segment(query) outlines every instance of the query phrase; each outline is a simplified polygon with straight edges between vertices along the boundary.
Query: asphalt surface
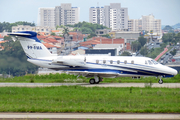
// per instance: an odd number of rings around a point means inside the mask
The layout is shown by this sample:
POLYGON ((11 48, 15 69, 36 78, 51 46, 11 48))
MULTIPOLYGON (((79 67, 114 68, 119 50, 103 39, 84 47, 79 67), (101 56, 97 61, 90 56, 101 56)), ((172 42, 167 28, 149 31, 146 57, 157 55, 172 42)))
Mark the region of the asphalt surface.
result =
POLYGON ((66 86, 79 85, 87 87, 96 87, 94 86, 103 87, 144 87, 148 86, 155 87, 160 87, 175 88, 180 88, 180 83, 165 83, 161 84, 157 83, 152 83, 152 85, 149 84, 151 83, 101 83, 97 84, 81 83, 0 83, 0 87, 44 87, 59 86, 66 86))
POLYGON ((89 119, 94 120, 160 120, 158 119, 165 120, 179 120, 180 118, 180 114, 137 114, 113 113, 0 113, 0 118, 3 119, 14 119, 12 120, 21 119, 44 119, 42 118, 51 119, 64 119, 68 120, 71 119, 75 120, 80 119, 85 120, 89 119))

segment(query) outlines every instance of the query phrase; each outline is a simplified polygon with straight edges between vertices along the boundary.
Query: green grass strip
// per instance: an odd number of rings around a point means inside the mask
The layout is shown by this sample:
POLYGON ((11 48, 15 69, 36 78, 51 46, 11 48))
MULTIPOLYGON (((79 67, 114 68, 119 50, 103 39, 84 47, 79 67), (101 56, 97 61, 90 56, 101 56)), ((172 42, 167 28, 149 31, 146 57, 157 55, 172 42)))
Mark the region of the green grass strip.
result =
MULTIPOLYGON (((0 82, 7 83, 12 83, 10 82, 17 83, 89 83, 89 79, 91 78, 81 77, 83 76, 77 77, 77 75, 71 75, 63 73, 62 74, 56 73, 57 74, 41 75, 37 75, 31 74, 23 76, 16 77, 10 78, 0 78, 0 82)), ((120 77, 116 78, 104 78, 103 84, 104 83, 145 83, 147 82, 158 83, 159 78, 158 80, 156 77, 142 77, 139 79, 134 79, 131 77, 120 77)), ((171 78, 163 78, 164 83, 180 83, 180 74, 177 74, 177 75, 171 78)))
POLYGON ((178 88, 132 88, 134 87, 126 88, 108 88, 92 87, 70 86, 63 86, 59 87, 46 87, 42 88, 38 87, 34 88, 12 87, 0 87, 0 112, 87 112, 108 113, 180 113, 180 89, 178 88))

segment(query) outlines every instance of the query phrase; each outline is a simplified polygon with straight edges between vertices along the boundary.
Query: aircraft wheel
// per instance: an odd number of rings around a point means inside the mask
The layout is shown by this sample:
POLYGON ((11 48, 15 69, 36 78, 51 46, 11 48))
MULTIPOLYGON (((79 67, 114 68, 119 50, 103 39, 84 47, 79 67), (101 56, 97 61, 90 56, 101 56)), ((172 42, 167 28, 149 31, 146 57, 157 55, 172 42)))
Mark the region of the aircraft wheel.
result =
POLYGON ((93 78, 89 80, 90 85, 91 84, 95 84, 95 78, 94 80, 93 78))
POLYGON ((100 81, 96 82, 95 83, 95 84, 99 84, 100 81))
POLYGON ((159 84, 163 84, 163 80, 161 78, 159 81, 159 84))

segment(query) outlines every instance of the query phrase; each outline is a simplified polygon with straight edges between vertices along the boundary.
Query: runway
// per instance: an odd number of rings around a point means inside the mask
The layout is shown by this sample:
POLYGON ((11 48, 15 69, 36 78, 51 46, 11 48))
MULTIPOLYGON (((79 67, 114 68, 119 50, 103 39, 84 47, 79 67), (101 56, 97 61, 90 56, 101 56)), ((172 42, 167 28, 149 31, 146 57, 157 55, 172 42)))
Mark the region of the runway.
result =
POLYGON ((64 119, 68 120, 71 119, 76 120, 78 119, 85 120, 89 119, 94 120, 155 120, 159 119, 164 120, 179 120, 180 118, 180 114, 137 114, 113 113, 0 113, 0 119, 14 119, 12 120, 21 119, 55 119, 64 119))
POLYGON ((151 85, 148 83, 101 83, 97 84, 81 83, 0 83, 0 87, 44 87, 59 86, 67 86, 78 85, 86 87, 143 87, 148 86, 155 87, 159 87, 174 88, 180 88, 180 83, 165 83, 161 84, 157 83, 152 83, 152 85, 151 85))

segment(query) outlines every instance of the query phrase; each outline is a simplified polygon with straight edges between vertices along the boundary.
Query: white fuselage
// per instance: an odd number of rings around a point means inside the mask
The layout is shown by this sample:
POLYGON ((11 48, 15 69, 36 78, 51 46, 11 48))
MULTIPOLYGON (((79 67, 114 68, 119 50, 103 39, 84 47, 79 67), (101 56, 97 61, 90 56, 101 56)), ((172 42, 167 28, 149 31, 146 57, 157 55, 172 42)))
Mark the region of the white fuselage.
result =
MULTIPOLYGON (((137 57, 109 56, 61 56, 53 56, 53 57, 34 59, 28 59, 28 61, 39 66, 56 70, 62 70, 74 72, 85 72, 92 73, 90 72, 97 73, 103 73, 110 74, 109 76, 110 78, 112 73, 112 77, 125 76, 165 76, 163 77, 173 76, 177 74, 177 71, 171 68, 158 63, 155 61, 149 58, 143 57, 137 57)), ((101 75, 103 77, 107 75, 101 75)))

